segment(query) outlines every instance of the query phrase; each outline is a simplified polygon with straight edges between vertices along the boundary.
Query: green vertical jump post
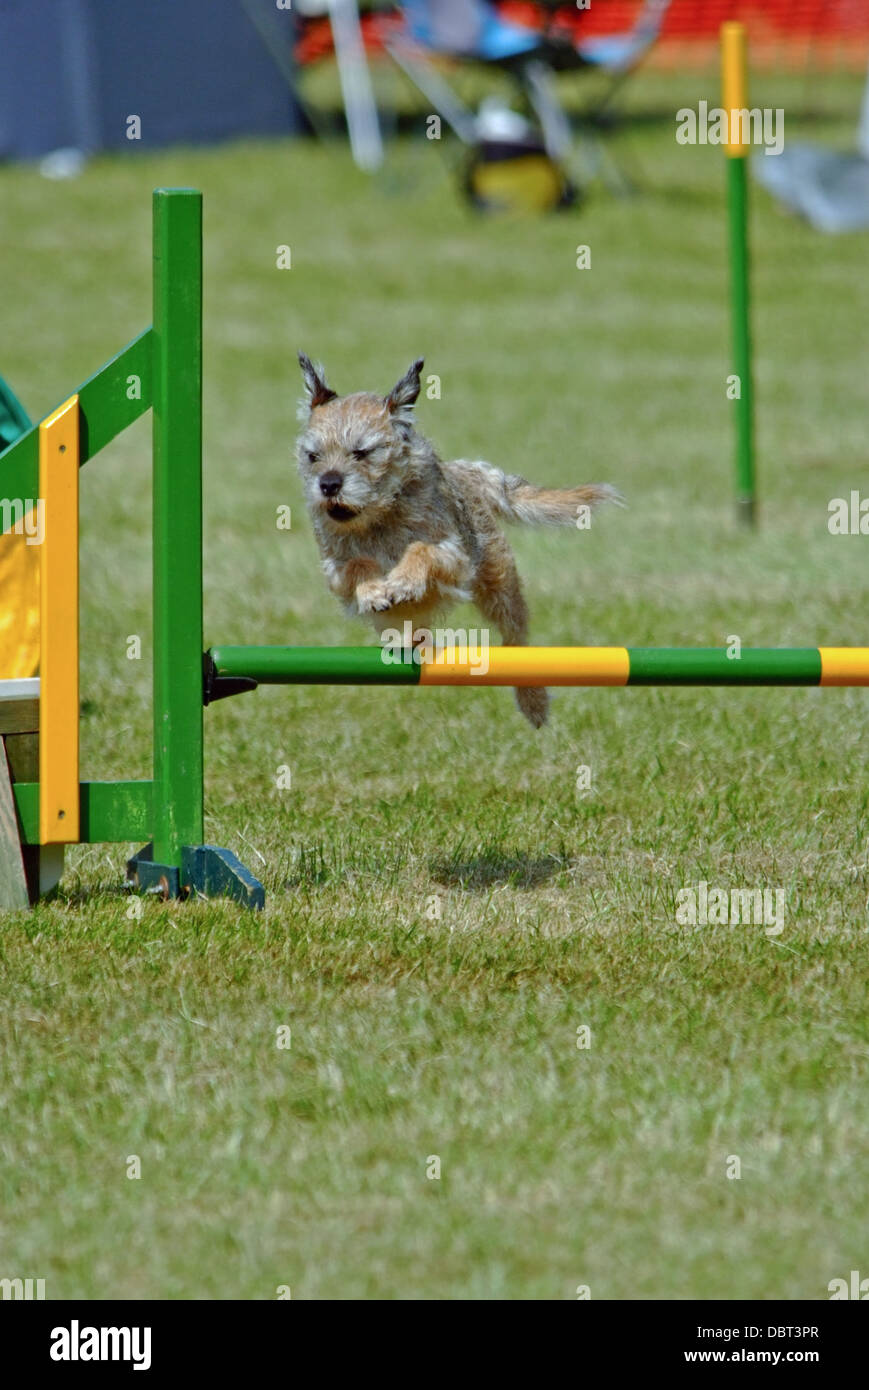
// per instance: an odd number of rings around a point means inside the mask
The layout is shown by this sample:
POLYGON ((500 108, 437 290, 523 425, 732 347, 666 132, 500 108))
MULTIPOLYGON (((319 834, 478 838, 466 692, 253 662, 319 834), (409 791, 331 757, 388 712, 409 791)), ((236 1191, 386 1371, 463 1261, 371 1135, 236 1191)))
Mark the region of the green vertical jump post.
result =
POLYGON ((736 496, 738 521, 752 527, 756 519, 752 360, 750 325, 747 162, 748 146, 746 135, 748 121, 739 114, 747 109, 746 42, 744 25, 737 22, 726 22, 721 28, 722 102, 728 120, 727 169, 733 352, 733 372, 739 382, 739 395, 736 401, 736 496))
POLYGON ((153 319, 152 342, 153 489, 152 527, 154 660, 153 667, 154 776, 152 810, 153 840, 128 862, 128 881, 165 897, 229 896, 255 909, 264 906, 264 888, 229 850, 202 843, 204 824, 203 777, 202 410, 202 194, 192 189, 157 189, 153 196, 153 319))
POLYGON ((153 196, 153 466, 154 776, 154 861, 181 869, 181 846, 201 844, 203 837, 202 578, 202 490, 201 467, 202 362, 202 194, 189 189, 157 189, 153 196))

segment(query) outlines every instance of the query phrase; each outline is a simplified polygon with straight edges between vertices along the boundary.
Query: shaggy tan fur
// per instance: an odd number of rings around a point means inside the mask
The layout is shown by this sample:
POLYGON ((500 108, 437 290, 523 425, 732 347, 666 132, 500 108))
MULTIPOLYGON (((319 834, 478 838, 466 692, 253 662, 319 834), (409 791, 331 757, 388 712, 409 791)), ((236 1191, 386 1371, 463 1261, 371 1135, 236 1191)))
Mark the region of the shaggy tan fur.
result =
MULTIPOLYGON (((486 620, 498 625, 504 645, 527 645, 529 616, 512 553, 498 523, 506 521, 560 525, 575 525, 579 507, 619 499, 610 486, 593 484, 567 489, 540 488, 483 462, 440 460, 431 443, 414 429, 413 406, 419 394, 422 359, 415 362, 387 396, 359 392, 340 399, 305 355, 299 354, 306 394, 299 413, 304 425, 298 441, 297 457, 327 582, 352 613, 369 617, 380 632, 411 620, 415 628, 426 627, 453 602, 472 599, 486 620)), ((544 723, 549 702, 546 689, 527 687, 515 691, 519 708, 536 728, 544 723)))

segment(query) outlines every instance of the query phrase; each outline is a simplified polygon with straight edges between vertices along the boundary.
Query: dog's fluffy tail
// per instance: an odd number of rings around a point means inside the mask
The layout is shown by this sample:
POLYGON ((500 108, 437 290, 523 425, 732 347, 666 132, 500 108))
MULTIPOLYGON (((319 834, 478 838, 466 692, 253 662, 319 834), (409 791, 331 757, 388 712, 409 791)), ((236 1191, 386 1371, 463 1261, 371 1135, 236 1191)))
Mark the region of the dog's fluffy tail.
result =
POLYGON ((582 506, 594 507, 607 502, 622 504, 621 496, 613 486, 605 484, 590 484, 564 489, 538 487, 515 475, 503 475, 503 490, 499 513, 507 518, 526 524, 545 525, 571 525, 576 523, 582 506))
POLYGON ((581 506, 594 507, 606 502, 624 505, 622 497, 615 488, 607 484, 589 484, 565 489, 537 487, 518 475, 508 475, 488 463, 463 461, 456 466, 473 471, 476 476, 478 489, 483 491, 497 515, 508 521, 539 525, 571 525, 576 523, 581 506))

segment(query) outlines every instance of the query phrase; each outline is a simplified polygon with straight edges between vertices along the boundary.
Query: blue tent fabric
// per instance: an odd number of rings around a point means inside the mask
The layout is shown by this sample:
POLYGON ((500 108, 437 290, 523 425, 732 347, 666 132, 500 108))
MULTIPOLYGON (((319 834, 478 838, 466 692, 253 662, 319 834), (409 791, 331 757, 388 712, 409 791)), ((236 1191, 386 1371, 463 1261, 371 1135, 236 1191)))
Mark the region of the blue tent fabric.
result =
MULTIPOLYGON (((174 143, 202 143, 242 135, 277 134, 300 130, 304 125, 291 92, 239 0, 149 0, 146 5, 120 4, 111 0, 0 0, 0 51, 3 55, 3 79, 0 83, 0 158, 37 159, 61 147, 85 150, 154 148, 174 143), (127 117, 141 117, 141 141, 127 139, 127 117)), ((289 30, 294 21, 292 12, 281 11, 289 30)))

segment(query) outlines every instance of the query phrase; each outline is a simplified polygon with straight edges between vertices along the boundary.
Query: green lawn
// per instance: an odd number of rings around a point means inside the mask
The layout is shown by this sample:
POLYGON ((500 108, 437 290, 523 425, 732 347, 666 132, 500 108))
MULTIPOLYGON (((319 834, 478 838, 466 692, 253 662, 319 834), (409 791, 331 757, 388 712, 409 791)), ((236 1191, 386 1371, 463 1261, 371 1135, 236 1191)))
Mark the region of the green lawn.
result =
MULTIPOLYGON (((48 1297, 270 1299, 286 1284, 295 1298, 571 1298, 586 1284, 593 1298, 826 1298, 829 1280, 867 1266, 867 796, 863 691, 562 691, 547 729, 532 734, 506 690, 264 689, 207 710, 206 839, 232 848, 267 884, 267 912, 258 918, 223 903, 146 904, 139 920, 119 887, 127 845, 73 849, 59 899, 0 929, 0 1276, 45 1277, 48 1297), (676 925, 676 892, 699 883, 785 890, 785 929, 676 925), (576 793, 577 765, 592 768, 591 792, 576 793), (274 784, 286 762, 293 789, 274 784)), ((582 207, 545 220, 477 221, 454 196, 446 151, 424 141, 397 146, 379 179, 359 175, 344 149, 277 141, 95 160, 75 183, 48 183, 30 169, 3 168, 3 371, 35 416, 46 412, 150 320, 150 189, 187 183, 205 190, 206 642, 342 643, 369 640, 325 592, 292 458, 300 347, 323 360, 337 389, 387 388, 417 354, 442 381, 442 399, 420 401, 419 420, 446 456, 483 457, 542 482, 613 481, 629 507, 600 514, 590 533, 513 533, 539 643, 658 645, 843 645, 869 642, 867 540, 829 536, 827 502, 865 484, 867 239, 825 239, 754 194, 756 372, 762 529, 748 537, 734 528, 723 154, 675 144, 674 109, 717 91, 688 75, 638 84, 632 103, 653 118, 628 124, 614 146, 643 171, 643 193, 627 203, 596 189, 582 207), (293 530, 276 529, 276 507, 293 506, 293 530), (275 269, 278 245, 292 246, 292 271, 275 269), (577 245, 591 246, 592 269, 575 269, 577 245)), ((143 420, 83 471, 82 768, 88 778, 150 775, 150 423, 143 420), (143 660, 126 659, 131 634, 143 638, 143 660)), ((842 80, 816 89, 824 121, 801 132, 848 144, 861 84, 842 80)), ((788 108, 804 89, 766 79, 755 98, 788 108)))

